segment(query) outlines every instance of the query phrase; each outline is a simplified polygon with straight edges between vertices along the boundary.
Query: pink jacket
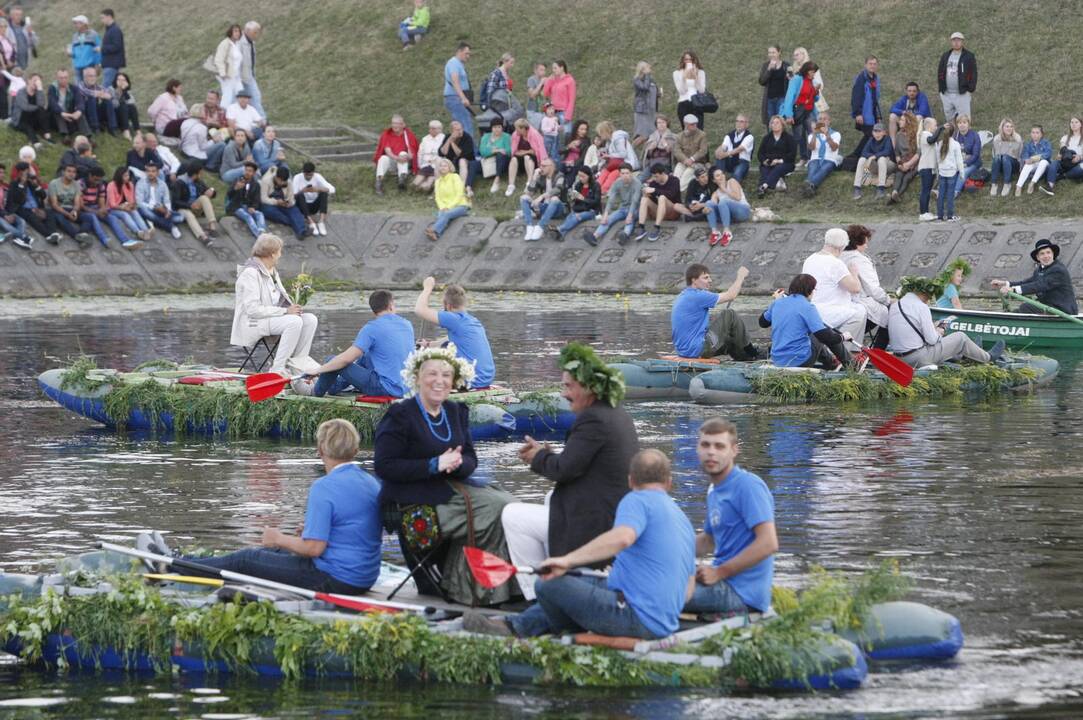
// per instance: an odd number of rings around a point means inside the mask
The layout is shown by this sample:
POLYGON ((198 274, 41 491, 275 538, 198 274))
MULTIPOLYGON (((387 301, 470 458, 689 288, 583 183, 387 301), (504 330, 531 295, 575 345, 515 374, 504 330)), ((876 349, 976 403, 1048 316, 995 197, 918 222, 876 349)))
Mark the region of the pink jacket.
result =
POLYGON ((546 81, 543 87, 544 94, 558 111, 563 111, 565 120, 570 122, 574 115, 576 96, 576 83, 572 75, 566 74, 559 79, 551 75, 546 81))
MULTIPOLYGON (((540 132, 532 126, 528 126, 527 141, 535 155, 539 164, 548 158, 544 143, 544 139, 540 132)), ((516 141, 514 137, 512 139, 512 151, 515 152, 515 145, 516 141)), ((517 131, 512 134, 518 135, 517 131)))
POLYGON ((148 109, 148 115, 152 121, 157 133, 161 134, 168 123, 174 120, 188 116, 188 109, 181 96, 174 96, 167 92, 163 92, 156 98, 148 109))
POLYGON ((130 182, 125 185, 123 194, 117 191, 116 183, 109 181, 107 188, 107 203, 110 210, 118 207, 123 203, 134 203, 134 185, 130 182))

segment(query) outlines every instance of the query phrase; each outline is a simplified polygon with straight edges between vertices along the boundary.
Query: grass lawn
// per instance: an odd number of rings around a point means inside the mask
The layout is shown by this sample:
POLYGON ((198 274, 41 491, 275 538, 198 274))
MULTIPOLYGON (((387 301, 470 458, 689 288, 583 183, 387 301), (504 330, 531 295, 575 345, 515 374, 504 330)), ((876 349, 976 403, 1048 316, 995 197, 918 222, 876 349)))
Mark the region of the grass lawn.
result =
MULTIPOLYGON (((796 0, 783 6, 722 0, 706 4, 649 3, 638 0, 625 8, 596 0, 550 5, 512 0, 499 5, 462 0, 434 0, 431 34, 409 52, 402 52, 394 31, 412 3, 388 0, 301 2, 265 0, 244 9, 227 2, 152 3, 118 0, 112 4, 125 33, 136 96, 144 111, 170 77, 181 78, 188 103, 199 102, 214 79, 200 67, 232 21, 260 20, 266 32, 259 46, 257 76, 273 122, 291 125, 340 123, 379 130, 393 112, 401 112, 414 130, 422 132, 432 116, 447 120, 440 95, 442 66, 460 39, 473 43, 474 55, 467 68, 477 86, 505 50, 519 57, 512 74, 522 99, 532 60, 563 58, 578 81, 577 114, 595 123, 607 117, 628 128, 632 124, 632 77, 637 60, 650 60, 664 92, 660 111, 674 115, 675 99, 670 75, 685 47, 697 50, 722 109, 704 123, 713 149, 739 110, 750 114, 758 137, 761 89, 756 80, 767 44, 780 43, 787 58, 795 45, 804 45, 821 66, 829 102, 846 151, 853 147, 857 133, 847 122, 851 82, 870 52, 880 58, 885 113, 911 78, 920 83, 938 113, 935 68, 951 31, 962 30, 979 63, 979 82, 974 101, 975 128, 994 130, 1002 117, 1012 117, 1025 135, 1031 124, 1043 124, 1055 149, 1071 115, 1080 113, 1070 71, 1074 41, 1052 30, 1074 26, 1079 10, 1069 3, 1040 0, 1024 5, 963 0, 946 4, 917 1, 796 0)), ((918 187, 911 187, 901 204, 890 208, 874 201, 870 191, 860 204, 850 200, 852 175, 839 171, 812 201, 799 197, 800 174, 791 178, 791 190, 763 200, 786 222, 916 221, 918 187)), ((993 200, 984 192, 961 197, 955 210, 964 220, 1075 216, 1083 188, 1063 180, 1053 198, 1041 194, 993 200)), ((390 190, 383 199, 373 196, 372 164, 324 164, 321 169, 339 189, 336 207, 365 211, 427 213, 435 209, 427 196, 390 190)), ((42 40, 42 55, 32 66, 51 80, 55 69, 70 65, 62 49, 71 37, 70 16, 88 11, 83 2, 57 0, 28 9, 42 40)), ((516 213, 516 199, 490 195, 480 179, 474 212, 506 219, 516 213)), ((125 142, 102 137, 97 155, 109 171, 124 158, 125 142)), ((12 131, 0 132, 0 157, 12 160, 23 138, 12 131)), ((63 148, 57 146, 40 152, 40 164, 51 173, 63 148)))

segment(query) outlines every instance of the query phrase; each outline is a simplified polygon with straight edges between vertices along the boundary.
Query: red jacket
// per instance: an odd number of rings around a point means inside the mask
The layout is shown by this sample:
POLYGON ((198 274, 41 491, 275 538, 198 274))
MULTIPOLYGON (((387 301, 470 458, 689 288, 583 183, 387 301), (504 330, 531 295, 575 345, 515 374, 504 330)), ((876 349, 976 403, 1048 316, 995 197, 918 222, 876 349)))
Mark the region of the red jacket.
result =
POLYGON ((381 135, 373 159, 373 163, 378 163, 380 157, 385 154, 385 149, 390 149, 395 156, 404 151, 411 154, 412 172, 416 174, 418 170, 418 157, 419 144, 416 137, 409 128, 405 128, 402 135, 396 135, 389 127, 381 135))

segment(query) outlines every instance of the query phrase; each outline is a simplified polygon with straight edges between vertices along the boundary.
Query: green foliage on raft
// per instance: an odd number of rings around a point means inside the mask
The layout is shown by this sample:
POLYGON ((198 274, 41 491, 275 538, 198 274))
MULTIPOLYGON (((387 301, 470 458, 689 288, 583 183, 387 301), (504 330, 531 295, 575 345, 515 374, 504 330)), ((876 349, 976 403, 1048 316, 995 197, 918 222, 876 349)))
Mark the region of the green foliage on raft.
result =
POLYGON ((87 356, 80 356, 74 360, 72 364, 62 375, 60 389, 64 390, 79 388, 89 391, 93 391, 110 384, 108 380, 96 379, 91 379, 88 373, 98 369, 94 360, 87 356))

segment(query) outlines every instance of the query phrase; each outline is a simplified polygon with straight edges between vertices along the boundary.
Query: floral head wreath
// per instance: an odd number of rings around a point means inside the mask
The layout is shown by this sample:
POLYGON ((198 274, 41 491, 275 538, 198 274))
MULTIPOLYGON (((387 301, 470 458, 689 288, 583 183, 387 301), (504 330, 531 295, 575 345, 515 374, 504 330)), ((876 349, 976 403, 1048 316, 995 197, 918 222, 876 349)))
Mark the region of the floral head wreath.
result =
POLYGON ((932 298, 936 298, 943 294, 945 283, 941 277, 929 278, 918 276, 905 276, 900 279, 899 297, 911 292, 925 294, 932 298))
POLYGON ((964 278, 969 276, 973 270, 967 259, 961 258, 957 258, 947 265, 939 276, 943 281, 945 286, 950 282, 953 275, 956 270, 961 270, 964 278))
POLYGON ((469 361, 457 355, 457 349, 454 343, 448 342, 446 346, 415 349, 407 358, 400 373, 403 383, 407 390, 405 396, 410 397, 416 394, 418 387, 417 380, 422 365, 429 360, 440 360, 448 363, 453 369, 453 385, 455 389, 467 388, 474 379, 476 361, 469 361))
POLYGON ((571 342, 561 350, 559 364, 561 370, 569 373, 576 381, 587 389, 599 399, 614 407, 618 405, 625 396, 625 384, 622 372, 609 366, 600 359, 591 347, 577 342, 571 342))

